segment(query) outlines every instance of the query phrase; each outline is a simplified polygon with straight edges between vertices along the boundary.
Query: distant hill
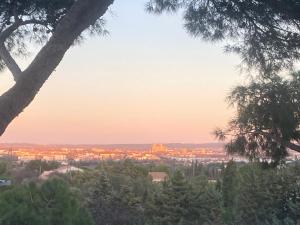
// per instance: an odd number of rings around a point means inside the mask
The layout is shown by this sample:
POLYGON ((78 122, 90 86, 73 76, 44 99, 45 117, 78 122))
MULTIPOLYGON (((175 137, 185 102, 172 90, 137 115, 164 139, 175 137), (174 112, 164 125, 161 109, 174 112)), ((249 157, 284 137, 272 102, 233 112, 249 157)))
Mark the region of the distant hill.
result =
MULTIPOLYGON (((114 149, 131 149, 146 150, 151 148, 152 144, 92 144, 86 145, 88 144, 76 145, 67 144, 49 145, 36 144, 24 143, 0 143, 0 148, 39 148, 39 149, 52 147, 55 148, 63 148, 61 147, 70 148, 93 148, 114 149)), ((162 143, 169 148, 177 149, 182 148, 186 148, 190 149, 195 148, 206 148, 217 149, 222 148, 224 147, 224 143, 219 143, 215 142, 217 143, 201 143, 197 144, 189 143, 162 143)))

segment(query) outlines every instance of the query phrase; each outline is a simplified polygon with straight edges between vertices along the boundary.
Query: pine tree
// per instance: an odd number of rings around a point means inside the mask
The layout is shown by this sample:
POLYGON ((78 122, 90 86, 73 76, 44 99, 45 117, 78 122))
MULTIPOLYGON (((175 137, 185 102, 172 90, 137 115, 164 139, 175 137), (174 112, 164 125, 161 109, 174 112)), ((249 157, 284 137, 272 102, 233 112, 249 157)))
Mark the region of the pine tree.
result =
POLYGON ((183 223, 183 221, 188 220, 187 218, 188 214, 188 210, 190 206, 190 193, 191 189, 183 175, 180 171, 176 171, 174 175, 171 178, 169 182, 165 182, 162 188, 162 192, 158 194, 154 197, 153 203, 150 209, 150 215, 148 216, 152 224, 163 225, 178 225, 183 223))
POLYGON ((92 188, 91 193, 92 193, 89 199, 89 207, 93 217, 95 225, 139 225, 143 224, 143 213, 142 208, 140 203, 141 199, 135 195, 132 190, 132 186, 130 183, 126 184, 121 184, 120 190, 114 190, 111 184, 111 179, 106 173, 102 173, 99 179, 92 188))
POLYGON ((61 180, 56 178, 47 181, 40 186, 33 183, 26 185, 18 186, 2 192, 0 194, 0 225, 7 225, 26 224, 37 225, 91 225, 91 219, 88 212, 83 208, 75 195, 71 191, 67 184, 61 180))
POLYGON ((215 186, 208 183, 207 178, 202 177, 198 177, 198 180, 193 181, 193 187, 190 198, 189 216, 188 217, 191 224, 200 225, 204 225, 208 224, 217 225, 223 224, 222 221, 222 197, 221 192, 218 191, 215 186))
POLYGON ((235 218, 236 199, 237 193, 238 180, 237 179, 237 166, 235 162, 233 161, 229 161, 231 162, 228 162, 227 166, 224 172, 223 178, 222 191, 223 196, 224 216, 224 222, 227 224, 234 224, 235 218))
POLYGON ((282 185, 280 180, 283 179, 276 173, 279 172, 271 169, 267 170, 262 170, 260 166, 251 164, 241 168, 240 176, 241 174, 239 193, 237 199, 236 220, 237 224, 244 225, 255 224, 259 225, 272 224, 279 224, 283 225, 278 217, 278 215, 282 206, 282 185))
POLYGON ((106 221, 109 220, 110 216, 111 216, 110 209, 111 204, 113 200, 113 191, 108 176, 103 171, 100 176, 98 182, 97 180, 89 192, 91 192, 89 197, 88 198, 88 206, 92 214, 95 225, 102 224, 106 224, 106 221))

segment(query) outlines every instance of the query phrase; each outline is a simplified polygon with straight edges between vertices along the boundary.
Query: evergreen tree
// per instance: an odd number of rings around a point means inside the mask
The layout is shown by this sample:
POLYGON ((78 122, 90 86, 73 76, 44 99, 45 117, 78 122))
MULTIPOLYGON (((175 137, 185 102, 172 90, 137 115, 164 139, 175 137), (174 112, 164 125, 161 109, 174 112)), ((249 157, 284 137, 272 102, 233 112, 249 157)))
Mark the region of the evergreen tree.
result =
POLYGON ((141 199, 135 195, 130 184, 122 184, 120 189, 114 189, 111 183, 110 177, 105 173, 103 172, 100 176, 99 180, 96 182, 90 190, 91 194, 88 199, 89 199, 88 205, 93 217, 95 225, 143 225, 143 213, 141 205, 140 206, 141 199))
POLYGON ((161 193, 155 195, 153 201, 153 205, 151 205, 150 210, 149 219, 151 224, 164 225, 171 225, 182 224, 183 221, 188 220, 187 216, 188 214, 188 210, 190 202, 190 193, 191 189, 183 175, 180 171, 176 171, 174 175, 171 177, 170 181, 164 183, 162 189, 161 193))
POLYGON ((7 163, 0 161, 0 176, 4 175, 7 171, 7 163))
POLYGON ((189 213, 188 217, 191 224, 198 225, 219 225, 223 224, 222 219, 222 197, 221 192, 217 191, 215 185, 208 184, 207 178, 203 177, 197 177, 199 178, 192 181, 192 190, 190 194, 190 202, 189 213))
POLYGON ((29 224, 34 225, 91 225, 91 220, 89 214, 84 208, 82 208, 76 197, 70 190, 66 183, 59 179, 52 179, 39 186, 33 183, 26 185, 15 187, 9 190, 4 191, 0 193, 0 225, 25 225, 29 224))
POLYGON ((236 107, 236 115, 232 121, 228 124, 228 128, 223 131, 217 129, 216 136, 223 140, 228 136, 230 141, 226 146, 226 149, 229 154, 238 154, 253 160, 269 158, 272 159, 274 165, 280 164, 288 155, 288 150, 292 150, 296 152, 300 152, 300 78, 300 72, 296 72, 291 74, 287 80, 275 75, 271 78, 260 80, 252 80, 249 84, 237 86, 231 93, 228 98, 229 104, 236 107))
POLYGON ((107 224, 106 220, 111 218, 109 217, 112 216, 110 212, 110 207, 111 203, 113 200, 113 193, 111 185, 109 179, 105 173, 101 173, 99 180, 94 184, 92 188, 89 189, 90 193, 87 194, 91 195, 87 197, 88 202, 88 206, 92 215, 94 222, 96 225, 101 224, 107 224))
POLYGON ((223 197, 224 215, 224 222, 227 224, 234 224, 235 218, 236 201, 237 191, 238 182, 237 175, 237 166, 235 162, 234 161, 230 161, 227 165, 223 175, 222 193, 223 197))
POLYGON ((237 201, 238 201, 237 216, 237 223, 242 224, 255 224, 259 225, 268 224, 280 224, 277 216, 280 205, 280 185, 273 179, 277 177, 267 176, 270 171, 262 171, 259 166, 251 165, 252 166, 247 166, 241 169, 241 182, 240 189, 237 201))

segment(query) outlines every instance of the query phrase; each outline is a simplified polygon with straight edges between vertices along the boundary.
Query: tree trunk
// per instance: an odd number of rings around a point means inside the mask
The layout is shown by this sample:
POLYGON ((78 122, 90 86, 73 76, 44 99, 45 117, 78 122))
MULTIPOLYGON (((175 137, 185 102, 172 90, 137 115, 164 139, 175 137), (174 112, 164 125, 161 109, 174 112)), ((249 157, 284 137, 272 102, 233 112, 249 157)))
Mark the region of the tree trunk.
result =
POLYGON ((11 121, 19 115, 32 101, 40 89, 51 74, 59 64, 63 58, 66 52, 82 32, 97 21, 97 19, 103 16, 113 2, 115 0, 77 0, 58 25, 49 41, 41 50, 27 69, 23 72, 16 82, 14 86, 0 97, 0 135, 2 135, 11 121))

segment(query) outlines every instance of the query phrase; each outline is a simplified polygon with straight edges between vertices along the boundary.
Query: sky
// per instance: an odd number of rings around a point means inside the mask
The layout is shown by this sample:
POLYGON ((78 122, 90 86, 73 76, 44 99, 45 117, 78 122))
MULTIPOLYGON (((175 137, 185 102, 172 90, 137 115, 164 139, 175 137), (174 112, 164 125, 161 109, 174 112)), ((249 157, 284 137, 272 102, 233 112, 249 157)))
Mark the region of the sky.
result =
MULTIPOLYGON (((160 16, 147 14, 144 9, 146 0, 125 1, 117 0, 105 16, 107 23, 106 28, 110 34, 106 36, 99 36, 89 37, 82 43, 71 48, 57 69, 51 76, 29 107, 13 121, 1 138, 0 142, 38 143, 45 144, 101 144, 132 143, 194 143, 215 142, 212 132, 216 127, 223 127, 233 115, 233 109, 228 108, 225 99, 232 87, 239 83, 242 77, 237 68, 240 62, 239 56, 224 54, 222 43, 209 43, 197 38, 192 37, 183 29, 182 14, 164 15, 160 16)), ((6 71, 0 74, 0 92, 7 90, 13 83, 10 73, 6 71)), ((18 60, 24 68, 29 63, 32 57, 18 60)), ((32 55, 37 52, 33 50, 32 55)))

